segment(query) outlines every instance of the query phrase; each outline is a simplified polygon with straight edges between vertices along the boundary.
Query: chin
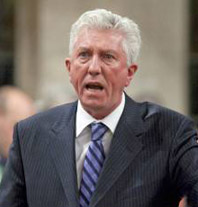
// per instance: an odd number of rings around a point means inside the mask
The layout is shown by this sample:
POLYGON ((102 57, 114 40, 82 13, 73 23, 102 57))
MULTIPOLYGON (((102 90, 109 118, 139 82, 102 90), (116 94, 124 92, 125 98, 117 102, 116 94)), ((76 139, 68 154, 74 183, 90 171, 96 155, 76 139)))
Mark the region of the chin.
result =
POLYGON ((99 110, 103 108, 104 106, 105 105, 100 103, 94 102, 86 102, 82 104, 87 108, 94 109, 95 110, 99 110))
POLYGON ((81 103, 85 109, 92 110, 96 110, 97 111, 102 109, 103 107, 104 109, 105 104, 104 106, 104 102, 93 101, 89 100, 90 101, 85 101, 81 100, 81 103))

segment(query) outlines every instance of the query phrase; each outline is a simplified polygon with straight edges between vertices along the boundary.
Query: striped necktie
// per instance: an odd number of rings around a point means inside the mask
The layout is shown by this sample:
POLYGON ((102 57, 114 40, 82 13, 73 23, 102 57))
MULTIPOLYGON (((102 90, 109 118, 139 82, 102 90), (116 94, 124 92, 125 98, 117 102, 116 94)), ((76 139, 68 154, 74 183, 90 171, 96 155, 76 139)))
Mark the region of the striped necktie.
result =
POLYGON ((105 156, 102 142, 102 138, 108 129, 104 124, 100 123, 92 123, 91 126, 91 143, 88 148, 84 163, 82 174, 82 177, 80 189, 80 207, 88 207, 91 199, 91 197, 95 189, 97 181, 101 171, 105 158, 105 156))

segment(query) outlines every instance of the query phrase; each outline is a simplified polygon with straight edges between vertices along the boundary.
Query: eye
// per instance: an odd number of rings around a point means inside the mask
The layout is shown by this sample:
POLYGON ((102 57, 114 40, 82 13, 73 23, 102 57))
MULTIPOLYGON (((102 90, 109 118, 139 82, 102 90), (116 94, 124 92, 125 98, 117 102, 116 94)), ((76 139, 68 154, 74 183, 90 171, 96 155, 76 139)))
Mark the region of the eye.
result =
POLYGON ((88 51, 83 51, 79 53, 79 57, 84 59, 89 57, 90 55, 88 51))
POLYGON ((111 54, 109 53, 104 53, 106 54, 103 54, 103 58, 107 60, 111 60, 116 58, 111 54))

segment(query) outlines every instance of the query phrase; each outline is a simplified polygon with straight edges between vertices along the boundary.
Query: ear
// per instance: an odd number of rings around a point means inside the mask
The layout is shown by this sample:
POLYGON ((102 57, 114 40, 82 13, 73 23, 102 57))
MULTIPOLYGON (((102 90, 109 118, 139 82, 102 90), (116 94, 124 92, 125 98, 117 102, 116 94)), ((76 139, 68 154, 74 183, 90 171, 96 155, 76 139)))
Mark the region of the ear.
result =
POLYGON ((69 73, 70 71, 71 63, 71 59, 70 58, 66 58, 65 61, 65 65, 68 71, 69 73))
POLYGON ((133 78, 134 75, 138 68, 138 65, 134 63, 132 64, 127 68, 128 72, 127 81, 126 79, 125 87, 129 86, 130 83, 133 78))
POLYGON ((71 59, 70 58, 66 58, 65 61, 65 65, 67 69, 69 74, 69 79, 71 83, 71 78, 70 74, 71 68, 71 59))

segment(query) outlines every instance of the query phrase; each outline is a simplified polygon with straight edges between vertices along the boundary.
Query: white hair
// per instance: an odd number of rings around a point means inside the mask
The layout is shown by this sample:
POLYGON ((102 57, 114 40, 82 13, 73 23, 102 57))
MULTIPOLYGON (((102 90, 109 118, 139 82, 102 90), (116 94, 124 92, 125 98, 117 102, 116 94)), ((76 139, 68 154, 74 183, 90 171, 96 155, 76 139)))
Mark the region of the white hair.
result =
POLYGON ((126 17, 122 17, 119 15, 113 13, 104 9, 95 9, 97 10, 88 11, 82 14, 76 22, 72 25, 70 35, 69 51, 69 55, 71 55, 73 51, 74 45, 79 33, 82 28, 107 29, 114 29, 123 33, 124 35, 123 45, 123 49, 126 54, 127 58, 127 65, 129 65, 134 62, 135 62, 138 56, 141 44, 140 30, 139 29, 138 25, 132 20, 126 17))

